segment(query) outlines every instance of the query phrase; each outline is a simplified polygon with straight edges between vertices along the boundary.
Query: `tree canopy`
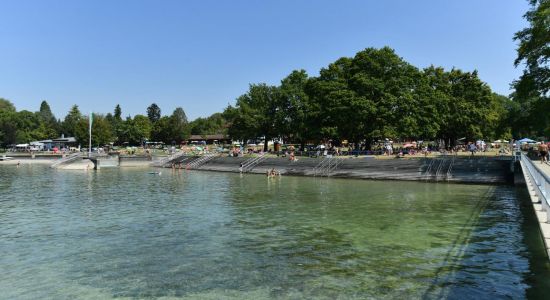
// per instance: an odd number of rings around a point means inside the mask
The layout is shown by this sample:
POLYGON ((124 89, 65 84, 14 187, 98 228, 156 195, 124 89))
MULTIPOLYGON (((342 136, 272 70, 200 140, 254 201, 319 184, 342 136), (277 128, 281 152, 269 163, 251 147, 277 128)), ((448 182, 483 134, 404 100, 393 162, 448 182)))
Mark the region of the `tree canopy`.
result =
POLYGON ((303 144, 307 141, 314 142, 330 140, 336 141, 347 140, 357 143, 363 141, 368 145, 373 141, 385 138, 418 139, 443 139, 447 145, 451 145, 458 139, 500 138, 510 132, 500 120, 507 114, 502 112, 508 108, 500 96, 494 95, 488 85, 480 80, 476 71, 466 72, 457 69, 447 70, 433 66, 421 70, 405 61, 388 46, 380 49, 368 48, 359 52, 353 57, 343 57, 321 69, 318 77, 308 77, 304 70, 296 70, 282 80, 280 86, 272 86, 262 83, 250 85, 248 92, 237 98, 235 105, 227 108, 225 113, 230 119, 229 133, 232 137, 241 139, 282 138, 303 144))
MULTIPOLYGON (((452 146, 456 140, 493 139, 529 136, 550 136, 550 102, 547 97, 548 89, 548 63, 548 0, 532 1, 533 8, 525 15, 531 26, 519 32, 514 37, 520 42, 516 64, 525 63, 526 69, 521 78, 513 83, 515 90, 511 98, 493 93, 488 85, 480 79, 476 70, 466 72, 456 68, 449 70, 436 66, 420 69, 404 60, 389 47, 364 49, 353 56, 339 58, 320 70, 318 76, 310 76, 303 70, 294 70, 276 85, 261 83, 250 84, 248 89, 221 113, 189 122, 183 108, 178 107, 169 115, 162 116, 160 107, 154 103, 147 107, 146 115, 129 116, 123 120, 121 107, 117 103, 112 114, 96 114, 92 132, 94 144, 137 145, 150 141, 180 144, 191 135, 226 134, 238 140, 264 140, 264 149, 267 150, 267 140, 280 139, 303 145, 331 140, 336 143, 346 140, 369 147, 372 142, 386 138, 409 140, 440 140, 447 146, 452 146)), ((5 145, 55 137, 60 135, 75 136, 81 144, 86 144, 88 118, 82 115, 77 105, 73 106, 62 121, 57 121, 47 101, 42 101, 38 112, 18 111, 10 101, 0 98, 0 144, 5 145)))
POLYGON ((161 111, 159 106, 155 103, 152 103, 147 109, 147 116, 152 124, 153 123, 157 122, 160 119, 161 115, 161 111))
POLYGON ((550 103, 549 99, 550 83, 550 67, 549 63, 550 53, 550 0, 530 0, 531 8, 524 16, 530 25, 515 34, 514 39, 519 42, 518 53, 515 63, 516 66, 524 66, 523 73, 520 78, 512 83, 514 90, 511 97, 516 104, 512 108, 511 106, 513 118, 509 119, 513 122, 514 134, 525 136, 537 137, 550 136, 550 103))

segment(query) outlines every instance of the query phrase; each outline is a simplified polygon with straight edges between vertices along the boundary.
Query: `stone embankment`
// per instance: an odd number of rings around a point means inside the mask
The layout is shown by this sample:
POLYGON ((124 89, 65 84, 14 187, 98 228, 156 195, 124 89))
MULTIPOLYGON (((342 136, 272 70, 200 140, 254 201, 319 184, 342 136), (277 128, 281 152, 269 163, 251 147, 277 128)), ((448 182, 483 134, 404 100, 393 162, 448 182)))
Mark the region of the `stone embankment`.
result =
MULTIPOLYGON (((429 181, 433 182, 480 183, 499 184, 513 182, 513 173, 511 161, 511 157, 467 157, 443 156, 434 158, 377 159, 373 157, 341 158, 300 158, 296 161, 291 161, 287 158, 271 157, 260 160, 257 165, 252 164, 252 168, 244 168, 243 173, 265 174, 272 169, 284 175, 309 176, 367 179, 393 180, 429 181)), ((199 170, 233 172, 241 172, 240 168, 241 164, 247 165, 253 158, 239 157, 216 157, 195 168, 199 170)), ((187 165, 193 161, 187 158, 183 165, 187 165)))

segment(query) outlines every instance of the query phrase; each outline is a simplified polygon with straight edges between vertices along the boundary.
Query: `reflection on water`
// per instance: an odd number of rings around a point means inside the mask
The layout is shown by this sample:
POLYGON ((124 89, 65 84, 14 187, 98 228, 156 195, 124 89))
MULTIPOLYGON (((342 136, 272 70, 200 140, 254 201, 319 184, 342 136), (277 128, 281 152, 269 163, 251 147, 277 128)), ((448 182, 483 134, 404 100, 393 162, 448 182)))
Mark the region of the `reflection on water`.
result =
POLYGON ((529 208, 524 203, 525 191, 507 186, 459 185, 285 177, 270 179, 263 176, 200 172, 182 173, 166 171, 160 176, 148 174, 146 169, 105 169, 97 172, 75 171, 55 171, 39 166, 10 167, 3 165, 0 169, 0 251, 4 254, 0 258, 0 298, 188 298, 217 299, 221 297, 240 299, 285 298, 389 298, 463 299, 468 298, 539 298, 550 279, 549 267, 529 208))

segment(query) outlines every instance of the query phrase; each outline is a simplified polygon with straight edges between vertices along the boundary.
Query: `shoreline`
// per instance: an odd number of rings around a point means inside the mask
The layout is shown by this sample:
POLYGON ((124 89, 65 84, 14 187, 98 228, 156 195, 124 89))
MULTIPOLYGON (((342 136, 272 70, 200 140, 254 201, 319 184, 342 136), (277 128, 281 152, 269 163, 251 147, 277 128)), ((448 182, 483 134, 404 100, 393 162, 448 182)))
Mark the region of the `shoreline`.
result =
MULTIPOLYGON (((511 165, 511 157, 490 157, 486 156, 470 157, 461 156, 421 157, 415 157, 396 159, 369 157, 360 157, 310 158, 302 157, 295 161, 291 161, 287 158, 283 157, 270 156, 265 158, 251 168, 241 173, 240 165, 245 164, 255 157, 237 157, 217 156, 198 165, 193 166, 194 162, 199 161, 203 156, 181 157, 182 170, 191 165, 190 170, 264 175, 272 169, 284 176, 327 177, 346 179, 384 180, 454 183, 475 184, 513 184, 513 169, 511 165)), ((143 168, 172 169, 168 166, 161 167, 152 165, 156 162, 142 157, 120 158, 117 163, 109 165, 100 164, 100 168, 143 168)), ((12 166, 17 164, 24 165, 52 165, 56 159, 46 158, 40 158, 20 157, 5 161, 0 161, 0 165, 12 166)), ((57 168, 61 170, 73 169, 78 170, 94 168, 94 164, 88 159, 84 159, 57 168)))

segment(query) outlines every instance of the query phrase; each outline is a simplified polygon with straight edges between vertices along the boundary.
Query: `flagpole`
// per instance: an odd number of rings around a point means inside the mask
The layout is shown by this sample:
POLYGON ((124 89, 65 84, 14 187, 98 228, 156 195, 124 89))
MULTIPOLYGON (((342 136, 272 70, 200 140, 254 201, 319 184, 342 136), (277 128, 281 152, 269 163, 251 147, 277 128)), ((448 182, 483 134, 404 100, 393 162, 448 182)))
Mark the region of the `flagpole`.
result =
POLYGON ((88 157, 91 157, 91 149, 92 141, 91 143, 92 137, 92 130, 93 114, 94 113, 90 112, 89 117, 89 142, 88 153, 88 157))

